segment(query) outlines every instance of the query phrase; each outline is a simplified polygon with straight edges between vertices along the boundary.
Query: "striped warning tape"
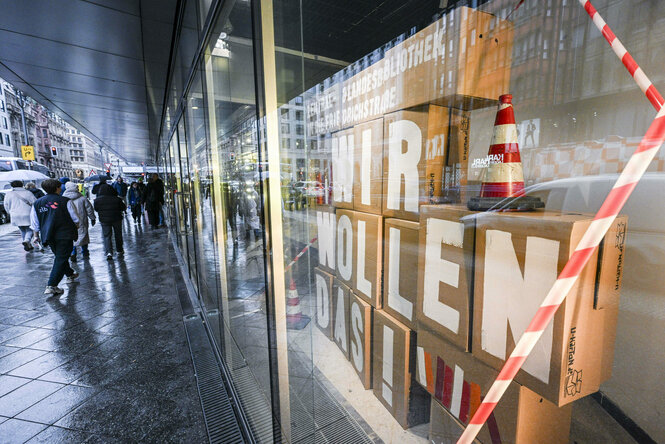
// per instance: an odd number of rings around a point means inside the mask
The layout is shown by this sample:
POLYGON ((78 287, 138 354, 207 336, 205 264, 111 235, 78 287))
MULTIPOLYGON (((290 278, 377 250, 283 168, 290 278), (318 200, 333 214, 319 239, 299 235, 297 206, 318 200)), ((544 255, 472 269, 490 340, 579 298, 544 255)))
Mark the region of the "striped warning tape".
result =
POLYGON ((317 240, 317 237, 315 237, 309 242, 311 243, 307 244, 285 268, 285 272, 289 270, 305 253, 317 240))
POLYGON ((513 351, 459 440, 458 444, 471 443, 476 436, 501 397, 517 373, 570 290, 578 279, 579 275, 620 211, 665 139, 665 107, 663 106, 607 197, 572 255, 513 351))
POLYGON ((557 310, 579 277, 581 272, 627 200, 665 140, 665 110, 663 98, 588 0, 579 0, 596 25, 605 37, 651 103, 659 111, 642 140, 580 241, 572 255, 543 302, 494 382, 483 401, 459 439, 458 444, 472 443, 474 439, 541 336, 545 328, 552 320, 557 310))
POLYGON ((633 78, 655 108, 658 112, 665 102, 661 95, 621 42, 616 36, 594 7, 589 0, 579 0, 580 3, 591 18, 593 22, 610 45, 615 53, 622 62, 633 78))

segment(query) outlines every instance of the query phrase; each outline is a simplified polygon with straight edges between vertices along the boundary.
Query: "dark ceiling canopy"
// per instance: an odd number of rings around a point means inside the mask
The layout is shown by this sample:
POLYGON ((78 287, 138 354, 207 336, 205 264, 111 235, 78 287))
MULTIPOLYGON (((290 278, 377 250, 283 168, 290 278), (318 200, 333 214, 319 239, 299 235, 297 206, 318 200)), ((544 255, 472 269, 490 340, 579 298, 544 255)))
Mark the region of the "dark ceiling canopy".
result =
POLYGON ((140 162, 152 157, 157 146, 177 0, 34 0, 26 1, 0 0, 0 76, 93 138, 102 145, 129 161, 140 162))

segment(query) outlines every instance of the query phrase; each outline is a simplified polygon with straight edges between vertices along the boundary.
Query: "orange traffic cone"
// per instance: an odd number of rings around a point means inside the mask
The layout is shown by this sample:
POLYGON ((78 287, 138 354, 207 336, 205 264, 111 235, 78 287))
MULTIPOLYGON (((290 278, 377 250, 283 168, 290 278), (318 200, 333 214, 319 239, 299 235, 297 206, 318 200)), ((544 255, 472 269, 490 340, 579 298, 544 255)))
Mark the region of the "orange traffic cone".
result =
POLYGON ((487 158, 488 167, 481 188, 480 197, 471 198, 468 204, 470 210, 509 210, 526 211, 545 206, 539 198, 524 196, 524 179, 518 143, 516 124, 512 104, 512 94, 500 95, 498 110, 495 121, 493 135, 487 158))
POLYGON ((300 300, 294 279, 291 275, 289 289, 286 295, 286 312, 287 328, 299 330, 303 329, 310 321, 310 319, 307 315, 303 314, 300 305, 300 300))

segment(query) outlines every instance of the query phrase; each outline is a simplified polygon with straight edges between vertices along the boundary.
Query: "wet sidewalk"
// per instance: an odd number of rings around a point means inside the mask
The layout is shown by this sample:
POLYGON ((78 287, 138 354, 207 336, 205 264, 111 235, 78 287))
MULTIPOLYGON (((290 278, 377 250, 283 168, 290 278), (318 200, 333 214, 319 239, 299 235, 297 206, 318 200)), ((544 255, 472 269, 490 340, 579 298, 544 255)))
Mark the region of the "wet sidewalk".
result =
POLYGON ((74 267, 81 275, 77 284, 59 284, 65 291, 64 295, 48 298, 43 294, 53 259, 51 252, 23 252, 17 229, 0 236, 1 263, 0 268, 0 443, 70 442, 74 443, 151 442, 207 442, 207 436, 175 283, 168 252, 169 239, 166 229, 137 228, 127 217, 124 222, 125 256, 108 262, 104 256, 99 224, 91 229, 90 259, 80 258, 74 267))

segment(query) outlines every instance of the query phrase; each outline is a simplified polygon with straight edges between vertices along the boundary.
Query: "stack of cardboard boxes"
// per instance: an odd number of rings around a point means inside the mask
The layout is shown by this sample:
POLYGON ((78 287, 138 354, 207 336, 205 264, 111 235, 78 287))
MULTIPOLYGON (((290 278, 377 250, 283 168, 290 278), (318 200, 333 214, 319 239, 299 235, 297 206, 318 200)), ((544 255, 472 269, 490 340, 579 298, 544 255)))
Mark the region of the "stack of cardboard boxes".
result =
MULTIPOLYGON (((406 75, 393 80, 414 86, 398 88, 404 108, 332 133, 332 203, 316 208, 319 263, 315 270, 316 296, 316 324, 338 347, 353 366, 366 389, 370 389, 404 429, 430 420, 430 437, 433 442, 453 442, 474 413, 593 217, 579 214, 525 213, 474 213, 463 207, 468 154, 469 110, 496 99, 510 76, 509 62, 500 69, 485 67, 486 58, 509 58, 510 44, 492 42, 490 28, 508 32, 512 43, 512 28, 492 22, 496 18, 462 7, 456 25, 443 18, 436 25, 436 35, 447 26, 445 47, 456 48, 455 54, 464 54, 463 69, 455 71, 457 90, 450 91, 446 78, 423 71, 407 82, 406 75)), ((568 442, 571 413, 570 402, 596 391, 611 371, 621 275, 621 248, 626 219, 619 217, 606 238, 479 435, 480 442, 568 442)), ((400 45, 432 44, 427 28, 400 45)), ((386 55, 386 64, 401 57, 386 55)))

